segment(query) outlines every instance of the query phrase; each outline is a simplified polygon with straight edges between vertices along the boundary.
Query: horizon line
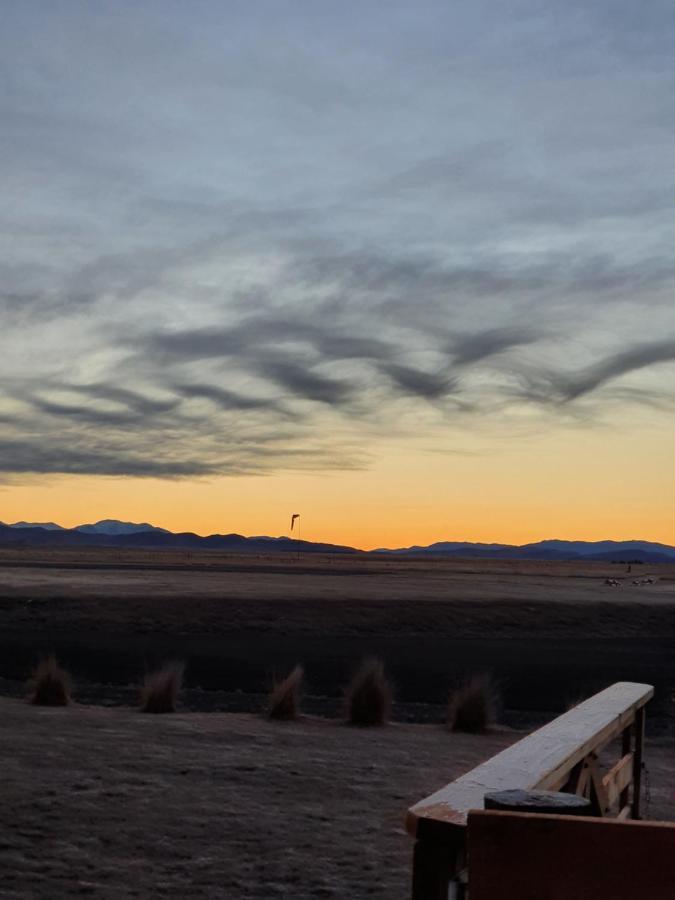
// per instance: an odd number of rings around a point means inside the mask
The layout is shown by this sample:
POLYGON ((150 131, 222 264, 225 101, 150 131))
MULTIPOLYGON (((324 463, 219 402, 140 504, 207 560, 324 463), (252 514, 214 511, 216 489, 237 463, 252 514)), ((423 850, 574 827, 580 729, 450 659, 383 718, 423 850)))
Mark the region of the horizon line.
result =
POLYGON ((72 526, 64 526, 53 520, 38 522, 22 520, 12 523, 0 520, 0 524, 9 527, 43 527, 52 525, 64 531, 74 531, 86 526, 93 526, 107 522, 114 522, 125 525, 144 525, 154 529, 160 529, 173 535, 192 534, 199 538, 220 537, 235 535, 249 540, 262 539, 280 540, 284 539, 309 544, 327 544, 367 552, 402 550, 419 548, 423 549, 439 544, 463 544, 475 546, 486 546, 522 548, 539 544, 552 542, 596 544, 605 543, 642 543, 662 546, 675 549, 675 544, 670 544, 663 540, 651 540, 639 537, 621 538, 612 538, 608 537, 596 539, 548 537, 519 543, 493 540, 481 540, 442 538, 424 544, 412 543, 389 547, 380 544, 369 549, 350 543, 341 543, 320 539, 297 538, 287 534, 247 534, 237 531, 214 531, 206 533, 191 529, 175 531, 162 525, 157 525, 148 521, 140 522, 111 518, 102 518, 95 521, 78 523, 72 526))

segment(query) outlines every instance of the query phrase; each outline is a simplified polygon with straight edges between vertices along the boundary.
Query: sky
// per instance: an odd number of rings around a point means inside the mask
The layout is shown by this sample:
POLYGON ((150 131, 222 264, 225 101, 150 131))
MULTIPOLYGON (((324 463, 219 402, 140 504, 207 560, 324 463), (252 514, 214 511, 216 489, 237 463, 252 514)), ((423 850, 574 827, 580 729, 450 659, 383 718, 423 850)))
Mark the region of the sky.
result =
POLYGON ((477 0, 398 2, 97 0, 0 1, 0 520, 56 521, 68 526, 103 518, 148 521, 179 531, 287 534, 291 512, 300 512, 303 537, 364 547, 399 546, 445 540, 524 542, 546 538, 640 538, 675 543, 675 8, 669 0, 570 0, 477 0))

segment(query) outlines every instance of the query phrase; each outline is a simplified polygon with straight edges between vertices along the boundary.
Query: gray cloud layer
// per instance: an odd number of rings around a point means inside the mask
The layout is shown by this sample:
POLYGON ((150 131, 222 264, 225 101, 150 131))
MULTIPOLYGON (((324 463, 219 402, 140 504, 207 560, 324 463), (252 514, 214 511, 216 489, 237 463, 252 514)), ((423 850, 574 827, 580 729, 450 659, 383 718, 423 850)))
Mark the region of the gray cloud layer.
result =
POLYGON ((0 284, 0 472, 65 472, 182 476, 368 465, 371 442, 388 436, 456 434, 490 425, 507 437, 524 413, 535 428, 605 420, 618 403, 662 408, 674 399, 675 339, 672 188, 675 177, 671 61, 675 16, 669 3, 653 3, 636 18, 630 2, 561 5, 521 0, 507 9, 495 0, 447 5, 429 0, 420 7, 406 3, 341 5, 263 2, 248 8, 219 3, 17 4, 3 8, 0 173, 0 229, 5 247, 0 284))

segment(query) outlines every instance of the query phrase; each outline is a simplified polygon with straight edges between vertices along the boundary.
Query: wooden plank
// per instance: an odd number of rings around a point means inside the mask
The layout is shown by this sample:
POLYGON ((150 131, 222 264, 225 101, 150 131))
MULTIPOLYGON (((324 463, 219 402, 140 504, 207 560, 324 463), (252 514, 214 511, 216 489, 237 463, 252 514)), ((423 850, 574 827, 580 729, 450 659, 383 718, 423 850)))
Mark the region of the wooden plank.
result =
MULTIPOLYGON (((631 752, 631 739, 633 730, 632 726, 627 727, 622 734, 622 756, 631 752)), ((629 796, 629 790, 627 786, 620 797, 619 802, 620 807, 622 808, 628 804, 629 796)))
POLYGON ((625 789, 631 784, 633 776, 633 753, 627 753, 603 776, 602 781, 607 791, 607 800, 610 807, 614 805, 620 798, 625 789))
POLYGON ((596 816, 604 816, 610 811, 610 806, 607 789, 603 781, 603 778, 599 768, 595 754, 590 756, 591 762, 589 767, 590 777, 590 796, 592 807, 596 816))
POLYGON ((623 788, 630 783, 632 776, 633 754, 628 751, 603 777, 603 783, 607 786, 613 783, 623 783, 623 788))
POLYGON ((432 841, 423 841, 417 840, 414 847, 412 895, 412 900, 448 900, 448 887, 455 874, 465 864, 465 847, 457 847, 453 853, 446 843, 442 844, 432 841))
POLYGON ((672 900, 675 895, 675 823, 643 822, 489 811, 472 811, 468 818, 469 887, 471 900, 595 900, 602 897, 617 900, 672 900))
POLYGON ((531 789, 550 789, 569 773, 575 765, 614 737, 622 733, 653 695, 653 686, 627 682, 619 682, 590 698, 420 802, 409 810, 406 823, 409 832, 420 837, 465 827, 469 810, 482 808, 485 792, 516 788, 531 789))
POLYGON ((585 774, 587 767, 586 760, 576 764, 568 775, 563 777, 560 783, 550 789, 555 790, 559 790, 564 788, 566 792, 579 794, 580 796, 584 796, 584 782, 585 774))
POLYGON ((635 734, 635 743, 633 771, 632 817, 636 820, 640 818, 641 789, 642 769, 642 760, 644 739, 645 719, 644 709, 640 709, 636 711, 636 716, 634 728, 635 734))

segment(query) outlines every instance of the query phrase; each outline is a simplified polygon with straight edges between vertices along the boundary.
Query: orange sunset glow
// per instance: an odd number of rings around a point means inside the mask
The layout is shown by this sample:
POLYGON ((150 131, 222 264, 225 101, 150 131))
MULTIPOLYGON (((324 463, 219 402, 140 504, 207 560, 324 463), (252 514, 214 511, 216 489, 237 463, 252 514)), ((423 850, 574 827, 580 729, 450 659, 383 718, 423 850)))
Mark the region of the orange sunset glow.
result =
POLYGON ((584 540, 640 538, 675 544, 675 524, 670 500, 674 483, 661 475, 667 470, 675 431, 655 434, 648 446, 640 429, 626 429, 617 443, 614 432, 603 429, 584 437, 557 435, 521 446, 505 443, 497 459, 484 452, 456 454, 402 448, 387 452, 368 469, 344 473, 296 473, 197 480, 168 480, 67 476, 6 486, 1 495, 5 519, 51 520, 70 527, 102 517, 149 522, 178 532, 288 535, 290 511, 301 511, 302 539, 348 545, 364 549, 405 546, 451 540, 521 544, 551 537, 584 540), (636 462, 648 452, 651 464, 636 474, 636 462))

